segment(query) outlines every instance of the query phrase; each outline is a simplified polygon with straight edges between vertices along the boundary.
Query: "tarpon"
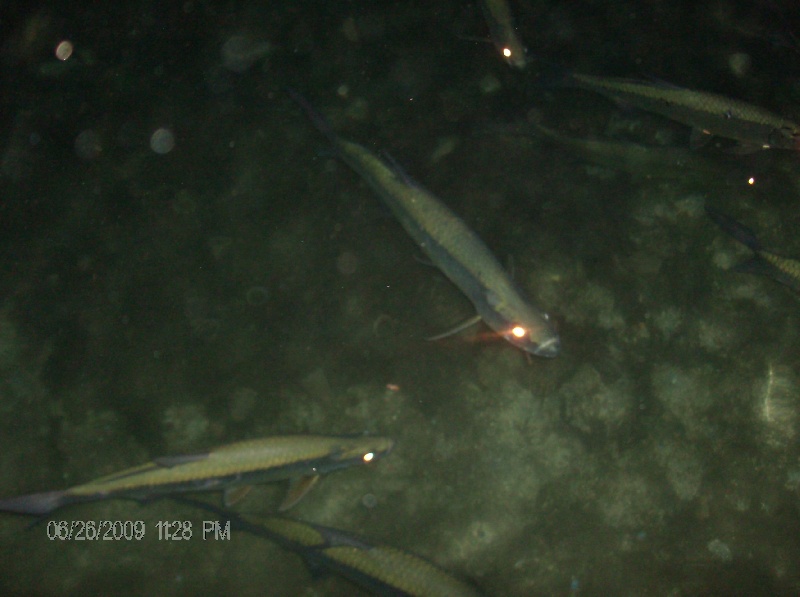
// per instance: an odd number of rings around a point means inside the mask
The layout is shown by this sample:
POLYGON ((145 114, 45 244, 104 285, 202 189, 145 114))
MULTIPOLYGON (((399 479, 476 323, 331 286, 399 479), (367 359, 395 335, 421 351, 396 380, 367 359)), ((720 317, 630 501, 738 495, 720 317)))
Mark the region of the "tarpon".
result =
POLYGON ((563 78, 564 84, 601 94, 615 101, 661 115, 692 127, 695 141, 702 135, 713 135, 738 141, 744 149, 767 149, 771 148, 796 149, 800 146, 800 125, 758 106, 718 94, 693 90, 665 84, 632 79, 603 77, 568 72, 563 78))
POLYGON ((229 444, 204 453, 156 459, 146 464, 109 475, 65 490, 31 494, 0 500, 0 511, 34 515, 43 515, 69 504, 117 498, 148 499, 181 493, 240 490, 255 484, 284 480, 293 480, 294 484, 280 509, 285 510, 296 502, 318 479, 319 475, 358 464, 371 462, 387 454, 393 446, 392 440, 379 437, 345 437, 310 435, 278 436, 229 444))
POLYGON ((800 293, 800 261, 786 257, 765 249, 753 231, 731 217, 706 206, 706 211, 708 215, 720 228, 753 251, 754 255, 751 259, 735 266, 734 271, 768 276, 790 288, 794 291, 800 293))
POLYGON ((231 530, 238 530, 271 540, 303 557, 313 571, 328 570, 335 572, 377 595, 432 597, 478 597, 485 594, 478 588, 469 582, 458 579, 427 560, 412 553, 388 546, 372 544, 356 536, 334 528, 299 521, 283 517, 271 516, 255 523, 239 515, 196 500, 180 499, 179 501, 213 512, 223 521, 229 521, 231 530))
POLYGON ((547 314, 533 307, 520 289, 477 235, 437 197, 415 184, 395 167, 359 144, 344 139, 335 134, 322 116, 311 107, 308 101, 293 90, 289 90, 291 97, 304 108, 319 130, 328 137, 340 158, 366 181, 390 209, 406 231, 431 260, 472 302, 480 319, 506 340, 525 351, 539 356, 554 357, 559 352, 560 341, 547 314))

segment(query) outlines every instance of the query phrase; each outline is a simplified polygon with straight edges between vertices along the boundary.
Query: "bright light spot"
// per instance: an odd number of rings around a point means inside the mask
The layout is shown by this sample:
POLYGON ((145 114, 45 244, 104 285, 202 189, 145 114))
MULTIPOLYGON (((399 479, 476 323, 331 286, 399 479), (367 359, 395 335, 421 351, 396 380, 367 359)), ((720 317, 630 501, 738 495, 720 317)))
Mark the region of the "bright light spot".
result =
POLYGON ((159 128, 151 135, 150 142, 150 146, 153 151, 159 154, 167 154, 174 148, 175 144, 174 134, 168 129, 164 128, 159 128))
POLYGON ((399 391, 400 389, 399 385, 391 383, 387 383, 386 386, 387 390, 395 392, 399 391))
POLYGON ((72 56, 73 52, 73 45, 69 40, 64 40, 59 43, 56 47, 55 51, 55 55, 59 61, 66 61, 72 56))
POLYGON ((748 184, 752 186, 753 185, 754 185, 756 181, 754 177, 749 177, 748 180, 748 184))
POLYGON ((520 326, 516 326, 511 329, 511 334, 516 338, 520 339, 526 336, 527 332, 525 328, 520 326))
POLYGON ((371 452, 367 453, 363 456, 363 462, 368 463, 372 461, 375 457, 375 454, 371 452))
POLYGON ((512 53, 511 49, 510 49, 506 47, 502 49, 502 53, 505 58, 508 59, 511 57, 512 53))

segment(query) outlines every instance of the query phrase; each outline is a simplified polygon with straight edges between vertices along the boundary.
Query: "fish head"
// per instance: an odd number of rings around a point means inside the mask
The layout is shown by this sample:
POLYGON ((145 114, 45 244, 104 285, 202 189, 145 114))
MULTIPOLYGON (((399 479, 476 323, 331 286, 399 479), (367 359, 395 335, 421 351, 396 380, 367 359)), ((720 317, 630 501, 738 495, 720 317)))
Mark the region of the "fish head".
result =
POLYGON ((781 149, 800 150, 800 126, 788 123, 773 130, 769 136, 768 141, 768 146, 781 149))
POLYGON ((560 339, 548 315, 531 306, 517 291, 504 293, 505 299, 493 291, 487 294, 486 309, 482 310, 480 314, 485 323, 508 342, 528 353, 538 356, 551 358, 557 356, 560 348, 560 339))
POLYGON ((515 44, 502 47, 500 51, 504 59, 508 65, 517 69, 522 70, 526 68, 528 64, 527 49, 520 44, 515 44))
POLYGON ((551 328, 544 329, 540 326, 532 327, 527 326, 520 323, 512 323, 500 332, 504 339, 515 346, 527 352, 536 356, 552 358, 558 355, 560 348, 560 340, 557 334, 551 328))
POLYGON ((344 462, 356 464, 361 463, 367 464, 376 460, 384 456, 390 452, 394 445, 394 441, 388 438, 380 437, 359 436, 351 438, 343 438, 336 453, 336 460, 339 462, 344 462))

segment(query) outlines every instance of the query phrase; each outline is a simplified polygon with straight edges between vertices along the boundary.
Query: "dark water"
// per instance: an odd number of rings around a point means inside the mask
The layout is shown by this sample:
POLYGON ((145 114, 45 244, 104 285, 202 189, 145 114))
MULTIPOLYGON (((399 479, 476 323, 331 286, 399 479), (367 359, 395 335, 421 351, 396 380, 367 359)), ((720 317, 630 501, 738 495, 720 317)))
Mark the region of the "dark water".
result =
MULTIPOLYGON (((221 443, 280 433, 377 433, 395 438, 397 449, 379 464, 330 475, 291 513, 299 518, 340 528, 423 555, 496 595, 569 594, 603 595, 796 594, 800 587, 799 313, 795 295, 768 279, 723 271, 748 255, 703 215, 705 201, 747 223, 769 247, 798 257, 798 155, 775 151, 738 156, 711 145, 688 155, 711 163, 706 177, 685 177, 595 164, 547 139, 485 135, 487 126, 532 119, 571 136, 687 147, 688 127, 612 104, 598 95, 536 84, 542 62, 593 74, 653 78, 746 100, 800 121, 799 13, 787 3, 511 3, 534 62, 524 71, 511 70, 481 38, 488 33, 478 4, 441 2, 129 3, 3 6, 0 130, 0 469, 3 496, 62 488, 163 455, 196 452, 221 443), (341 134, 391 157, 465 219, 558 326, 564 347, 557 360, 530 359, 477 326, 460 336, 431 344, 423 339, 473 315, 470 304, 439 272, 419 262, 420 252, 360 179, 332 156, 324 140, 282 91, 288 84, 308 96, 341 134), (62 63, 54 52, 67 39, 74 53, 62 63)), ((4 594, 185 594, 352 595, 354 588, 336 576, 314 581, 299 558, 257 538, 235 535, 227 542, 200 539, 203 515, 179 504, 114 501, 61 510, 53 521, 144 521, 147 535, 140 541, 61 541, 48 539, 48 526, 9 516, 0 518, 0 585, 4 594), (159 539, 159 522, 192 522, 190 540, 159 539)), ((256 489, 237 509, 252 515, 275 512, 282 486, 256 489)))

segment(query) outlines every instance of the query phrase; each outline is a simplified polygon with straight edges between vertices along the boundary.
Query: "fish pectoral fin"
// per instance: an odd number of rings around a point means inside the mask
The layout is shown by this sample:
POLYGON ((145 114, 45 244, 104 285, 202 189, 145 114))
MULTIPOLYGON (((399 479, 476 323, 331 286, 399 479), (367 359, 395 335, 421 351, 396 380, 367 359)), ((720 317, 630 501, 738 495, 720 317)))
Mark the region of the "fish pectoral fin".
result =
POLYGON ((448 330, 442 333, 426 338, 427 341, 436 341, 456 334, 478 323, 483 318, 477 313, 476 315, 448 330))
POLYGON ((169 457, 163 457, 155 458, 152 462, 161 467, 170 468, 181 465, 206 459, 209 457, 209 453, 203 453, 201 454, 185 455, 169 457))
POLYGON ((223 502, 224 506, 229 507, 234 505, 246 497, 252 491, 252 486, 247 485, 224 489, 223 495, 223 502))
POLYGON ((283 512, 291 508, 302 499, 319 480, 320 475, 308 475, 291 480, 288 488, 287 493, 279 507, 279 511, 283 512))

